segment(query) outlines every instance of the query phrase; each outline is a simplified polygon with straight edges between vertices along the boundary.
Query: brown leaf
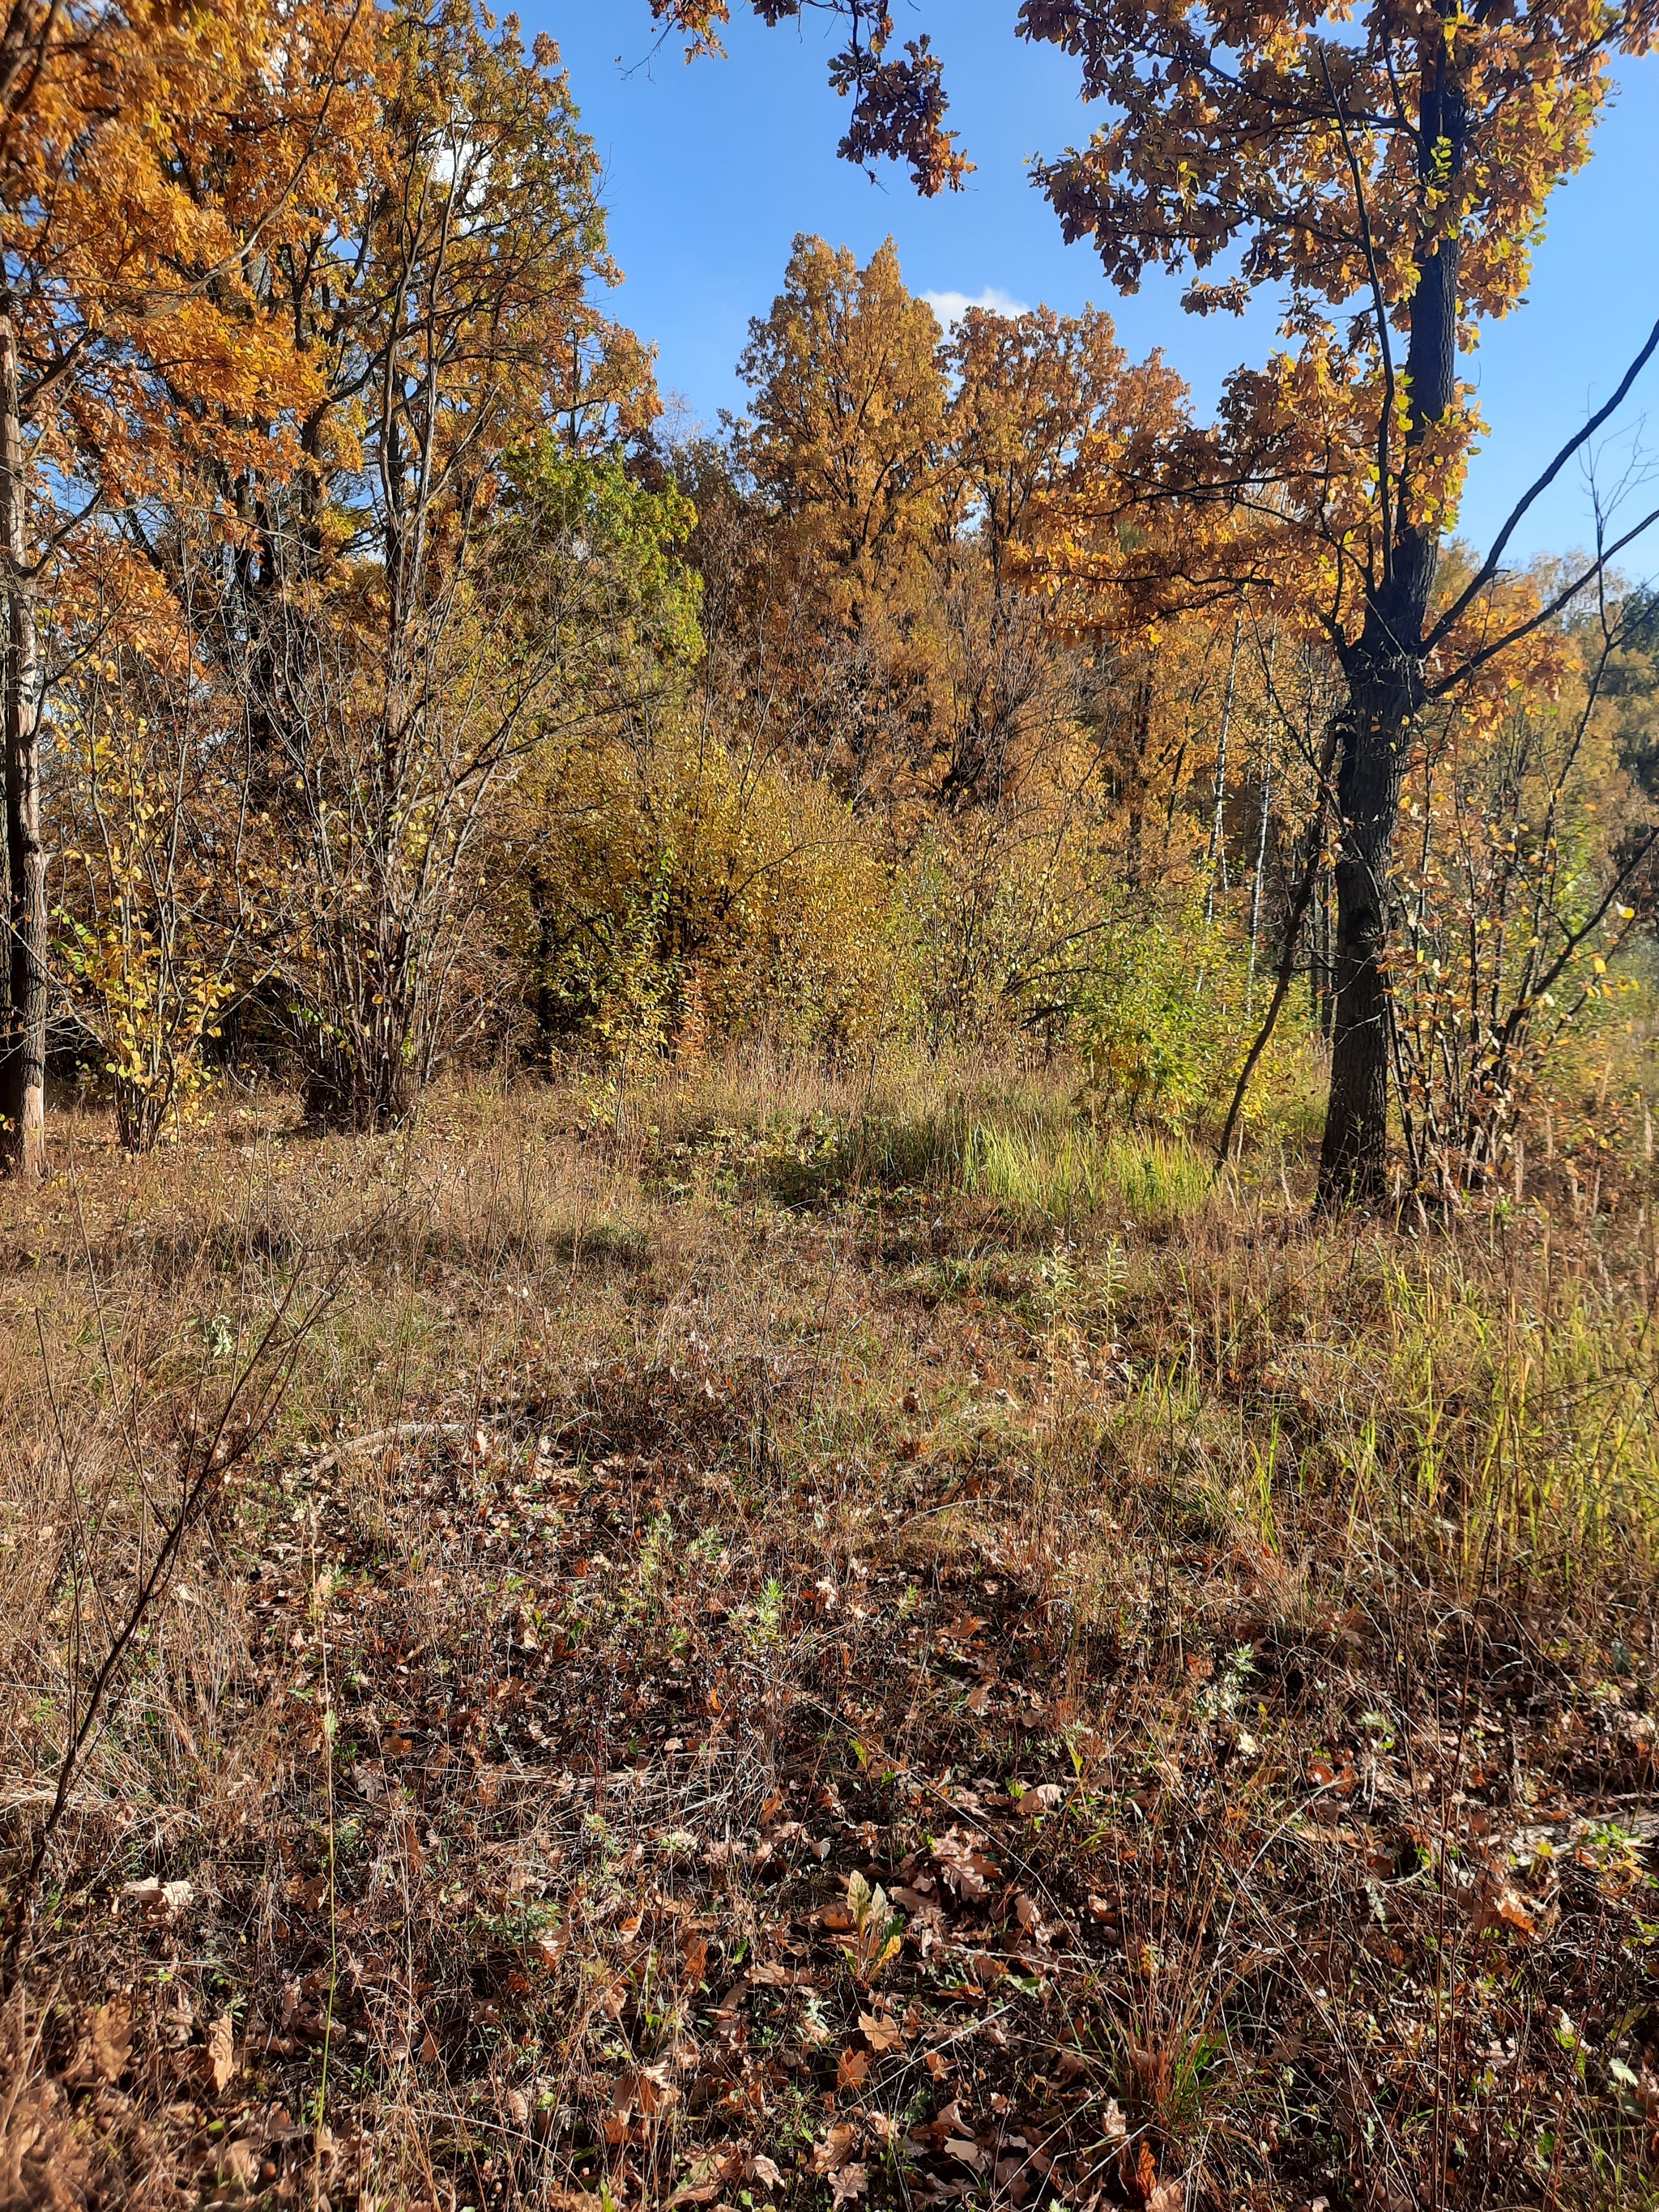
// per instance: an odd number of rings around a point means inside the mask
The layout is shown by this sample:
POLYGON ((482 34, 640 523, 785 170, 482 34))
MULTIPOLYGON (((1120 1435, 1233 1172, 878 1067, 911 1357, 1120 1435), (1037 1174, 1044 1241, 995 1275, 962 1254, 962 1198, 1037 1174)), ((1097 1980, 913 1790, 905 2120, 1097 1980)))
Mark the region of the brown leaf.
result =
POLYGON ((832 2175, 850 2160, 854 2146, 854 2130, 852 2123, 844 2121, 834 2124, 812 2148, 812 2170, 821 2177, 832 2175))
POLYGON ((231 2013, 227 2011, 212 2022, 208 2031, 206 2048, 208 2067, 215 2092, 222 2094, 235 2071, 234 2021, 231 2013))
POLYGON ((163 1883, 154 1877, 125 1883, 120 1895, 154 1924, 167 1924, 188 1909, 194 1895, 191 1883, 180 1880, 163 1883))
MULTIPOLYGON (((651 2067, 625 2069, 618 2075, 611 2087, 612 2118, 624 2125, 631 2113, 637 2112, 642 2118, 651 2119, 678 2099, 678 2092, 672 2083, 667 2066, 660 2063, 651 2067)), ((623 2135, 612 2139, 623 2141, 623 2135)))
POLYGON ((1536 1921, 1525 1899, 1511 1885, 1486 1881, 1482 1887, 1475 1912, 1477 1934, 1500 1925, 1528 1936, 1536 1933, 1536 1921))
POLYGON ((99 2007, 92 2016, 88 2033, 88 2055, 92 2069, 105 2083, 112 2086, 127 2066, 132 2039, 130 2002, 125 1998, 118 1998, 99 2007))
POLYGON ((216 2164, 217 2176, 222 2184, 228 2183, 240 2191, 251 2191, 258 2178, 261 2163, 260 2148, 255 2142, 244 2139, 224 2144, 217 2153, 216 2164))
POLYGON ((838 2205, 863 2195, 868 2188, 868 2168, 863 2163, 851 2163, 833 2173, 830 2178, 834 2203, 838 2205))
POLYGON ((1183 2212, 1186 2193, 1185 2179, 1172 2179, 1156 2184, 1146 2199, 1146 2212, 1183 2212))
POLYGON ((769 2190, 775 2190, 782 2186, 784 2176, 772 2158, 759 2154, 751 2160, 750 2170, 752 2178, 769 2190))
POLYGON ((860 2013, 858 2025, 877 2053, 884 2053, 901 2047, 904 2039, 902 2027, 890 2016, 860 2013))
POLYGON ((849 2045, 841 2054, 837 2069, 837 2087, 843 2094, 861 2087, 869 2072, 870 2055, 849 2045))

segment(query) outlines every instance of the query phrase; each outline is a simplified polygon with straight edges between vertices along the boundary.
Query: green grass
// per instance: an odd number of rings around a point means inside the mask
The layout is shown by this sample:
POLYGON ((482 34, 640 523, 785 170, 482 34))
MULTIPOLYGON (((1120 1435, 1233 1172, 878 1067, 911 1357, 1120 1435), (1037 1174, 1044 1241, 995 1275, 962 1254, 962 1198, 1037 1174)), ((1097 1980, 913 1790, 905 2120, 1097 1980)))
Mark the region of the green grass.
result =
POLYGON ((1103 1134, 1086 1124, 1055 1127, 1048 1122, 978 1123, 969 1131, 961 1176, 967 1191, 988 1201, 1013 1222, 1062 1225, 1101 1217, 1124 1218, 1152 1229, 1170 1229, 1201 1208, 1208 1194, 1212 1176, 1208 1163, 1182 1139, 1119 1131, 1103 1134))

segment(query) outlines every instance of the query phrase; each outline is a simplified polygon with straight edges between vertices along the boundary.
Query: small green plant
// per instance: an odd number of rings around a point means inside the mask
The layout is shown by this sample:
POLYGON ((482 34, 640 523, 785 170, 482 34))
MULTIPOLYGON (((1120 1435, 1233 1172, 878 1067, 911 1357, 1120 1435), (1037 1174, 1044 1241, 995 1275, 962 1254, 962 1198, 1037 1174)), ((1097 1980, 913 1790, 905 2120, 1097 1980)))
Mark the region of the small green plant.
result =
POLYGON ((850 1954, 855 1977, 861 1983, 871 1986, 901 1950, 905 1923, 902 1914, 895 1913, 885 1893, 878 1885, 872 1888, 862 1874, 855 1869, 848 1878, 848 1903, 854 1923, 850 1954))
POLYGON ((754 1620, 749 1624, 748 1638, 750 1648, 758 1656, 775 1648, 781 1639, 787 1602, 785 1589, 776 1577, 771 1577, 763 1589, 757 1601, 754 1620))

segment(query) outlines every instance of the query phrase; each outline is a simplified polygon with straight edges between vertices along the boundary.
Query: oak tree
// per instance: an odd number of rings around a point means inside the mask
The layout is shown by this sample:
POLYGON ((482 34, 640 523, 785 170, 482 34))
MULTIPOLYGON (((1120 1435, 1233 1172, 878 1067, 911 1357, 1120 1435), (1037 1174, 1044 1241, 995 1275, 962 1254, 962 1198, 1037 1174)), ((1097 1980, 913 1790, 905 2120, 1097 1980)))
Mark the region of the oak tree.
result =
POLYGON ((42 624, 74 593, 76 563, 90 562, 107 590, 110 518, 137 513, 234 396, 244 446, 257 446, 267 472, 295 457, 276 426, 302 410, 313 375, 287 330, 257 296, 253 276, 305 199, 329 196, 357 145, 366 14, 307 1, 223 0, 191 9, 143 0, 118 9, 81 0, 15 0, 0 34, 0 587, 3 589, 8 983, 0 1063, 0 1157, 9 1167, 43 1174, 47 991, 47 850, 42 814, 42 727, 53 672, 42 656, 42 624))
MULTIPOLYGON (((1336 981, 1331 1083, 1319 1178, 1322 1205, 1377 1202, 1386 1188, 1391 1011, 1388 963, 1394 841, 1402 781, 1425 708, 1451 695, 1516 641, 1479 619, 1484 599, 1527 512, 1622 402, 1659 343, 1656 326, 1603 407, 1565 440, 1460 589, 1437 600, 1436 578, 1480 422, 1459 366, 1482 324, 1523 301, 1533 240, 1553 190, 1586 161, 1615 55, 1647 52, 1659 33, 1656 0, 1554 0, 1528 9, 1449 0, 1374 0, 1331 11, 1279 0, 1022 0, 1018 31, 1078 59, 1084 97, 1104 118, 1087 143, 1038 167, 1038 179, 1070 239, 1091 239, 1115 283, 1132 290, 1150 269, 1185 276, 1190 311, 1238 310, 1261 290, 1282 301, 1285 345, 1270 362, 1232 378, 1216 424, 1143 458, 1137 483, 1090 483, 1054 543, 1054 569, 1074 583, 1212 602, 1234 589, 1270 598, 1322 630, 1342 672, 1343 696, 1327 736, 1336 834, 1336 981), (1142 534, 1152 507, 1174 501, 1181 523, 1142 534)), ((1546 623, 1658 515, 1617 532, 1521 628, 1546 623)), ((848 23, 854 58, 891 34, 888 11, 865 0, 824 0, 848 23)), ((707 0, 653 0, 653 11, 706 44, 726 9, 707 0)), ((797 0, 751 0, 769 21, 801 12, 797 0)), ((924 190, 960 180, 920 163, 924 190)), ((841 80, 856 98, 866 76, 843 68, 841 80)))

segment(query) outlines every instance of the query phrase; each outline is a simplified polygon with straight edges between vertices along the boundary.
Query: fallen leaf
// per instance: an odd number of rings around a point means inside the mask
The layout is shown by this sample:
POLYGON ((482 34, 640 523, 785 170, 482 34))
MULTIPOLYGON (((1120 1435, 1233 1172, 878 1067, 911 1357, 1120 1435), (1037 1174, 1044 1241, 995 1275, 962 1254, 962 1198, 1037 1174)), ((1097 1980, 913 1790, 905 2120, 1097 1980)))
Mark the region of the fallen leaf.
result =
POLYGON ((251 2191, 258 2178, 262 2160, 258 2146, 246 2139, 227 2143, 219 2150, 216 2160, 217 2175, 221 2183, 228 2183, 244 2191, 251 2191))
POLYGON ((726 2152, 700 2158, 693 2161, 686 2180, 666 2200, 670 2209, 684 2204, 713 2203, 726 2183, 741 2172, 744 2161, 738 2152, 726 2152))
POLYGON ((88 2055, 92 2067, 106 2084, 112 2085, 127 2066, 132 2039, 130 2003, 120 1997, 99 2007, 92 2015, 88 2035, 88 2055))
POLYGON ((758 2154, 751 2161, 750 2170, 751 2177, 770 2191, 782 2186, 784 2178, 779 2167, 772 2159, 763 2154, 758 2154))
POLYGON ((1477 1934, 1500 1925, 1529 1936, 1536 1932, 1536 1921, 1523 1896, 1510 1884, 1483 1885, 1475 1915, 1477 1934))
POLYGON ((991 1881, 998 1876, 1000 1869, 958 1827, 953 1826, 934 1846, 934 1856, 948 1882, 967 1901, 977 1901, 988 1896, 991 1881))
POLYGON ((861 2087, 868 2075, 870 2065, 870 2054, 849 2045, 841 2054, 837 2069, 837 2087, 843 2094, 861 2087))
POLYGON ((868 2188, 868 2168, 863 2163, 851 2163, 831 2175, 830 2179, 834 2203, 839 2204, 863 2195, 868 2188))
POLYGON ((125 1883, 120 1893, 149 1921, 159 1923, 171 1921, 187 1909, 193 1898, 192 1884, 182 1880, 163 1882, 153 1877, 125 1883))
POLYGON ((840 2122, 830 2128, 823 2137, 812 2148, 812 2170, 821 2177, 832 2175, 850 2160, 854 2146, 854 2130, 851 2122, 840 2122))
POLYGON ((858 2024, 876 2052, 884 2053, 902 2047, 904 2033, 899 2024, 889 2016, 860 2013, 858 2024))
POLYGON ((215 2092, 222 2094, 235 2071, 233 2016, 227 2011, 212 2022, 208 2032, 206 2047, 208 2066, 215 2092))
POLYGON ((613 2117, 623 2123, 636 2110, 642 2118, 651 2119, 678 2099, 678 2092, 672 2083, 667 2066, 660 2063, 650 2067, 626 2069, 619 2074, 612 2086, 611 2100, 613 2117))

